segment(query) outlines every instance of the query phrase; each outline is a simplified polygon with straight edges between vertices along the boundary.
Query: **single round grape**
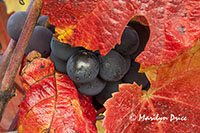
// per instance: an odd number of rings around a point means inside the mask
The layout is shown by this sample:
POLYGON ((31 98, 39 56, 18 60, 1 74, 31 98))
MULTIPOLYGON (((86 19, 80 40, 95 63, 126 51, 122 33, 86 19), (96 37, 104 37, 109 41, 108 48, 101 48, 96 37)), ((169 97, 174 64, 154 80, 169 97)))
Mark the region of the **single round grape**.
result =
POLYGON ((11 38, 15 40, 18 40, 21 33, 24 25, 25 23, 25 21, 28 15, 28 13, 26 12, 20 11, 22 12, 16 12, 9 17, 7 24, 7 31, 11 38))
POLYGON ((140 64, 135 62, 133 62, 132 61, 131 66, 129 70, 125 75, 122 80, 123 80, 124 83, 129 83, 133 84, 131 83, 135 82, 139 85, 146 86, 148 84, 148 80, 145 74, 146 73, 140 73, 138 72, 140 64))
POLYGON ((127 26, 124 31, 121 38, 121 42, 119 46, 118 43, 115 48, 117 51, 124 55, 130 55, 134 53, 138 49, 139 45, 139 38, 137 32, 132 28, 128 26, 127 26))
POLYGON ((63 43, 57 40, 53 37, 51 41, 50 46, 52 51, 56 57, 66 61, 70 58, 68 57, 70 57, 74 54, 78 52, 81 48, 79 47, 71 47, 69 44, 63 43))
POLYGON ((111 82, 107 82, 105 87, 99 94, 95 96, 96 100, 101 104, 105 104, 104 103, 107 99, 112 97, 112 93, 120 91, 119 90, 118 86, 121 82, 122 83, 121 79, 120 81, 111 82))
POLYGON ((44 15, 43 15, 39 17, 37 21, 37 24, 40 26, 46 27, 48 24, 48 16, 44 15))
POLYGON ((125 75, 126 71, 126 61, 122 55, 121 55, 117 52, 113 50, 111 50, 107 55, 103 56, 100 55, 98 56, 100 61, 100 70, 99 74, 101 78, 107 81, 117 81, 119 80, 125 75))
POLYGON ((86 83, 91 81, 95 79, 97 76, 99 72, 99 63, 98 59, 95 54, 92 53, 88 51, 79 51, 79 52, 71 56, 67 62, 67 67, 66 65, 67 72, 69 76, 74 82, 79 83, 86 83))
POLYGON ((41 53, 43 57, 47 58, 50 54, 50 42, 53 35, 51 31, 48 29, 44 27, 40 26, 36 26, 33 32, 29 41, 29 43, 26 50, 25 54, 28 54, 30 51, 35 50, 41 53))
POLYGON ((140 39, 139 42, 139 46, 136 52, 134 52, 131 56, 132 59, 135 59, 143 50, 144 52, 144 49, 149 39, 150 34, 150 30, 148 26, 145 26, 140 23, 141 22, 134 21, 130 21, 128 24, 129 26, 136 30, 136 32, 137 32, 140 39))
POLYGON ((79 92, 79 93, 89 96, 93 96, 99 94, 104 88, 106 84, 106 81, 103 80, 97 77, 95 79, 87 83, 84 83, 76 84, 77 88, 79 92))
POLYGON ((61 60, 58 58, 51 52, 50 57, 50 58, 54 63, 55 68, 58 72, 65 73, 66 73, 66 61, 61 60))

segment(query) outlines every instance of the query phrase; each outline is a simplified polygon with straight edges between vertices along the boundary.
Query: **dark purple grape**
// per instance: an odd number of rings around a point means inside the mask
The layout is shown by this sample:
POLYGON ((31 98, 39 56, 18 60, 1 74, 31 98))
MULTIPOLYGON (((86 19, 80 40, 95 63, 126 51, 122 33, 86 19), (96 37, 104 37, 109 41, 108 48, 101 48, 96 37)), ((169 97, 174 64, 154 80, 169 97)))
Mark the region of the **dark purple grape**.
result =
POLYGON ((74 54, 78 52, 81 48, 79 47, 71 47, 69 44, 63 43, 57 40, 53 37, 51 41, 51 42, 50 46, 53 53, 56 57, 66 61, 70 58, 68 57, 70 57, 74 54))
POLYGON ((48 29, 44 27, 40 26, 36 26, 33 32, 29 41, 29 43, 26 50, 25 54, 28 54, 30 51, 35 50, 41 53, 43 57, 47 58, 50 54, 50 42, 53 35, 51 31, 48 29))
POLYGON ((139 38, 137 32, 132 28, 128 26, 124 29, 123 35, 122 33, 121 41, 120 45, 117 44, 115 48, 117 51, 124 55, 130 55, 134 53, 138 49, 139 43, 139 38))
POLYGON ((22 12, 22 11, 20 12, 16 12, 9 17, 7 24, 7 29, 8 33, 12 39, 17 40, 18 40, 21 33, 24 25, 25 23, 26 17, 27 19, 28 13, 26 12, 22 12))
POLYGON ((105 104, 104 103, 107 99, 112 97, 112 93, 120 91, 119 90, 118 86, 121 82, 122 84, 122 81, 116 81, 114 82, 107 82, 106 86, 105 87, 101 93, 99 93, 99 94, 95 96, 96 100, 101 104, 105 104))
POLYGON ((54 63, 54 64, 56 71, 63 73, 66 73, 66 61, 60 60, 59 58, 55 57, 55 56, 51 51, 50 58, 54 63))
POLYGON ((77 88, 79 92, 79 93, 89 96, 93 96, 99 94, 104 88, 106 84, 107 83, 103 80, 97 77, 95 79, 87 83, 78 83, 78 84, 76 83, 77 88))
POLYGON ((40 26, 46 27, 48 24, 48 16, 44 15, 43 15, 39 17, 37 21, 37 24, 40 26))
POLYGON ((113 50, 112 50, 105 56, 98 55, 100 56, 98 56, 100 61, 100 70, 99 74, 101 78, 107 81, 117 81, 119 80, 125 75, 127 66, 126 65, 126 61, 122 55, 121 55, 117 52, 113 50))
POLYGON ((130 21, 128 24, 129 26, 136 30, 140 39, 139 42, 139 46, 136 52, 131 55, 131 58, 134 59, 143 51, 144 51, 144 49, 149 39, 150 34, 150 30, 148 26, 145 26, 141 24, 138 22, 134 21, 130 21))
POLYGON ((99 72, 99 61, 95 54, 91 53, 93 52, 86 51, 82 50, 84 51, 79 51, 79 52, 71 56, 67 62, 67 67, 66 65, 67 72, 69 76, 74 82, 79 83, 86 83, 91 81, 95 79, 97 76, 99 72))

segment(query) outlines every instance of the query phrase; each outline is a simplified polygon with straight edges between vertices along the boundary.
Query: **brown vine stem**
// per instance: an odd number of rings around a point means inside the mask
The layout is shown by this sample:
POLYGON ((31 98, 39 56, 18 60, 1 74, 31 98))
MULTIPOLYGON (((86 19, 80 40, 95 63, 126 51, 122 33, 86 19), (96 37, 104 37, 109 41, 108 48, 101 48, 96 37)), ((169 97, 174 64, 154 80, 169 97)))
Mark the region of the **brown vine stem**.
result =
POLYGON ((32 7, 31 5, 30 11, 27 18, 23 29, 19 39, 14 50, 11 58, 6 71, 0 87, 0 100, 1 98, 0 105, 0 120, 1 120, 4 109, 9 100, 14 96, 15 90, 13 87, 14 78, 15 78, 24 54, 33 30, 35 26, 37 20, 40 14, 41 10, 41 6, 42 0, 35 0, 33 3, 32 7))
MULTIPOLYGON (((2 81, 9 63, 11 56, 12 55, 17 42, 15 40, 11 39, 10 40, 10 41, 7 47, 5 53, 4 51, 3 55, 0 55, 0 85, 2 81)), ((14 85, 23 95, 24 93, 24 91, 21 85, 19 78, 19 76, 18 76, 15 78, 14 85)), ((32 0, 29 5, 26 11, 29 12, 30 12, 30 8, 31 8, 34 1, 35 0, 32 0)), ((2 27, 4 28, 7 26, 2 27)), ((5 30, 4 33, 5 35, 5 30)), ((3 46, 5 47, 4 44, 3 46)), ((5 4, 4 2, 3 4, 5 4)), ((5 11, 6 13, 6 10, 5 11)), ((4 16, 5 18, 5 15, 4 16)), ((7 34, 7 31, 6 32, 7 34)))
POLYGON ((0 68, 0 84, 1 82, 2 81, 6 71, 6 69, 8 65, 9 61, 11 57, 10 54, 11 56, 16 45, 16 41, 15 41, 12 39, 11 39, 7 48, 6 49, 6 50, 2 56, 1 55, 0 65, 1 63, 0 68))

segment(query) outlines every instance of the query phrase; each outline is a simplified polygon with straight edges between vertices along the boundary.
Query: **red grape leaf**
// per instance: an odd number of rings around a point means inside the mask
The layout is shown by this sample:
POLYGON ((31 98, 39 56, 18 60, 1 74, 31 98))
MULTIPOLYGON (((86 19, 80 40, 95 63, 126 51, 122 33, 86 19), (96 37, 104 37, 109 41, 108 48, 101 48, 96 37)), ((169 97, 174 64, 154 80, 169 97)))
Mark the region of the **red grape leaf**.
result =
POLYGON ((19 132, 81 132, 96 132, 96 128, 94 124, 96 116, 95 113, 95 109, 91 105, 91 101, 85 97, 85 99, 82 98, 79 102, 79 95, 73 83, 67 75, 55 72, 53 63, 51 60, 42 58, 37 58, 30 63, 25 66, 22 72, 23 83, 26 90, 26 96, 23 101, 20 105, 19 118, 19 132), (88 109, 92 112, 89 114, 84 114, 90 111, 88 109), (84 103, 82 107, 80 103, 84 103))
POLYGON ((83 112, 84 116, 90 120, 94 123, 96 123, 96 112, 92 104, 92 98, 89 96, 83 95, 79 93, 79 97, 81 108, 81 109, 83 112))
POLYGON ((151 88, 147 91, 141 91, 141 87, 139 87, 136 83, 130 84, 119 84, 119 92, 113 94, 113 98, 109 99, 105 104, 106 110, 104 123, 104 127, 108 133, 117 132, 147 132, 187 132, 189 133, 200 132, 200 77, 200 64, 199 60, 200 56, 200 45, 199 45, 192 48, 186 52, 179 56, 174 60, 169 63, 160 65, 160 66, 149 71, 147 74, 151 82, 151 88))
POLYGON ((92 12, 97 6, 101 1, 102 0, 85 0, 87 1, 79 0, 72 0, 68 1, 58 0, 43 0, 42 5, 43 8, 41 12, 49 17, 49 22, 54 25, 59 26, 68 26, 77 24, 77 22, 92 12))
MULTIPOLYGON (((88 11, 86 15, 82 15, 82 11, 80 11, 80 17, 76 23, 73 21, 62 21, 62 17, 60 18, 55 16, 55 18, 50 16, 50 21, 57 26, 56 30, 57 32, 56 37, 61 41, 67 42, 74 46, 82 46, 86 48, 94 51, 98 49, 103 56, 110 51, 115 45, 115 44, 120 42, 120 38, 123 31, 129 20, 135 16, 145 16, 148 23, 151 31, 149 40, 144 52, 136 59, 142 64, 142 68, 153 65, 158 65, 164 62, 170 61, 187 49, 194 45, 194 43, 200 36, 200 22, 200 0, 178 0, 174 1, 160 0, 126 0, 128 1, 116 0, 112 1, 108 0, 104 0, 97 4, 95 0, 91 8, 84 5, 88 2, 92 2, 88 0, 83 2, 76 2, 76 5, 83 6, 86 11, 88 11), (96 3, 96 8, 94 7, 96 3)), ((62 16, 65 16, 70 14, 69 8, 61 8, 69 4, 72 8, 75 6, 74 1, 65 4, 64 2, 55 2, 57 4, 52 4, 52 0, 43 0, 43 14, 49 15, 49 13, 53 14, 58 14, 62 16), (56 8, 61 10, 53 10, 56 8), (49 4, 48 8, 45 6, 49 4), (54 8, 50 7, 54 5, 54 8), (63 5, 60 7, 58 6, 63 5)), ((77 10, 75 17, 76 19, 79 11, 77 10)), ((69 19, 74 15, 71 13, 69 19)))

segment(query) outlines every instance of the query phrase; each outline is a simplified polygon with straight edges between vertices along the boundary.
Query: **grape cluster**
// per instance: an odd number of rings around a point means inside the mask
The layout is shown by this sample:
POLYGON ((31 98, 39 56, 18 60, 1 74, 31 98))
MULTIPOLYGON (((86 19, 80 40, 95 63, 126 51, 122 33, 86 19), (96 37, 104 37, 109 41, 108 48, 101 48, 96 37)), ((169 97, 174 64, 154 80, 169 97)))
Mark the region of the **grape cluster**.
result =
MULTIPOLYGON (((34 29, 25 52, 27 54, 33 50, 39 51, 43 57, 50 57, 54 64, 56 71, 67 74, 75 84, 79 92, 79 93, 90 96, 93 96, 98 103, 103 104, 107 99, 111 97, 113 92, 119 92, 118 85, 122 83, 131 83, 135 82, 139 85, 142 85, 146 90, 150 87, 150 83, 144 73, 137 73, 140 67, 139 63, 135 62, 135 58, 143 51, 149 36, 149 29, 139 23, 133 21, 128 24, 125 28, 122 35, 120 44, 116 44, 116 47, 110 51, 107 55, 101 56, 98 51, 93 52, 85 49, 81 47, 74 47, 66 43, 63 43, 57 40, 53 37, 53 33, 55 33, 55 26, 48 24, 48 17, 43 15, 37 20, 37 25, 34 29)), ((9 34, 14 40, 18 40, 23 28, 26 19, 28 14, 25 12, 16 12, 10 17, 8 21, 7 28, 9 34)))
MULTIPOLYGON (((50 54, 50 43, 51 39, 53 36, 54 29, 48 27, 52 27, 48 24, 48 17, 43 15, 44 16, 40 16, 34 29, 29 41, 25 54, 28 54, 30 51, 35 50, 41 53, 43 57, 48 57, 50 54)), ((22 12, 16 12, 9 17, 7 25, 7 31, 11 38, 17 41, 19 38, 25 23, 25 21, 28 15, 28 13, 26 12, 20 11, 22 12)))
POLYGON ((113 92, 119 91, 117 86, 121 83, 131 83, 135 82, 139 85, 143 85, 143 89, 147 89, 151 86, 145 74, 143 73, 138 73, 139 67, 140 69, 140 64, 135 62, 135 57, 133 58, 139 49, 141 49, 140 46, 141 40, 136 30, 130 26, 125 27, 125 28, 121 38, 121 43, 116 45, 116 47, 110 51, 107 55, 101 56, 98 51, 93 52, 85 49, 81 47, 73 47, 68 44, 60 42, 54 38, 52 38, 50 46, 51 46, 51 54, 50 59, 54 62, 56 70, 63 73, 67 73, 69 77, 73 80, 79 92, 80 93, 85 95, 92 96, 102 105, 107 99, 111 97, 113 92))

